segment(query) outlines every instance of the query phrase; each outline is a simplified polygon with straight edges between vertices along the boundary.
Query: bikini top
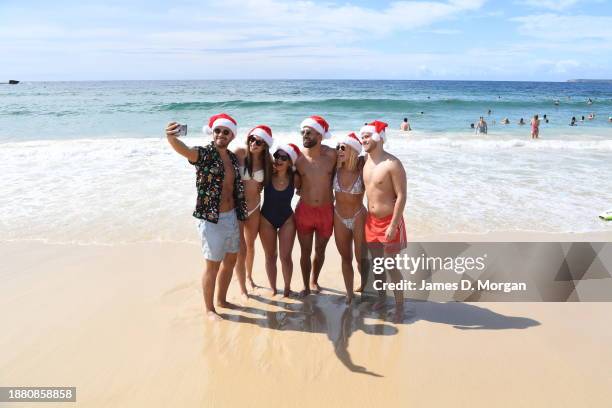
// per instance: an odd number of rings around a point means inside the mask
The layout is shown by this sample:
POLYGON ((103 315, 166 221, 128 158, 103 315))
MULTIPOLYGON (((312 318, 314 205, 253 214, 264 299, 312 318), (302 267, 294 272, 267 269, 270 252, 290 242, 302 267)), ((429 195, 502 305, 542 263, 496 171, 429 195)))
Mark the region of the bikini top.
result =
POLYGON ((340 185, 338 178, 338 170, 334 176, 333 184, 333 188, 335 192, 341 192, 351 194, 362 194, 364 191, 364 186, 362 178, 360 173, 353 183, 351 187, 347 189, 343 189, 340 185))
POLYGON ((250 175, 247 168, 245 167, 241 167, 240 170, 241 179, 244 181, 253 180, 260 183, 264 181, 264 170, 262 169, 253 172, 253 176, 250 175))

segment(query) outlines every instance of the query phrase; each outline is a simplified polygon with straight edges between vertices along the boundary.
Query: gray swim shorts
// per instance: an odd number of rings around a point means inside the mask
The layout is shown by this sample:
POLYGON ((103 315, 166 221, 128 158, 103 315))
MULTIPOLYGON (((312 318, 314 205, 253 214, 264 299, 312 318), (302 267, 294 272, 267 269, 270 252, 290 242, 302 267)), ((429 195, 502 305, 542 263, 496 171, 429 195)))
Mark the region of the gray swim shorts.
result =
POLYGON ((201 240, 202 253, 207 260, 218 262, 222 261, 226 253, 236 253, 239 251, 240 239, 239 224, 234 210, 220 213, 218 223, 214 223, 204 220, 198 220, 197 225, 201 240))

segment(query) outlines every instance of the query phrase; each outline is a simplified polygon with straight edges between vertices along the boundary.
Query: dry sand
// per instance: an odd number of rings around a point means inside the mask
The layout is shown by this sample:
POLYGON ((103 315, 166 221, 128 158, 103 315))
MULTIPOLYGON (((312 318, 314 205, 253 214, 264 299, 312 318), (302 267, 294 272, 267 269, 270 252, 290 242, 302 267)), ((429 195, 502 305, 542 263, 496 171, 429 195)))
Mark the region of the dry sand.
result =
MULTIPOLYGON (((338 292, 343 291, 339 259, 332 239, 320 281, 329 290, 304 302, 263 296, 254 297, 242 311, 221 310, 228 320, 211 324, 203 319, 200 280, 203 261, 196 244, 135 244, 112 246, 55 245, 30 242, 0 244, 0 311, 0 386, 77 386, 78 407, 322 407, 403 406, 536 407, 608 407, 612 398, 612 331, 610 323, 612 303, 414 303, 414 317, 396 326, 384 315, 371 313, 364 303, 346 309, 338 292)), ((254 276, 259 284, 265 283, 260 247, 254 276)), ((293 289, 301 289, 296 252, 293 289)), ((236 297, 237 284, 233 281, 229 298, 236 297)), ((52 404, 70 407, 76 404, 52 404)))

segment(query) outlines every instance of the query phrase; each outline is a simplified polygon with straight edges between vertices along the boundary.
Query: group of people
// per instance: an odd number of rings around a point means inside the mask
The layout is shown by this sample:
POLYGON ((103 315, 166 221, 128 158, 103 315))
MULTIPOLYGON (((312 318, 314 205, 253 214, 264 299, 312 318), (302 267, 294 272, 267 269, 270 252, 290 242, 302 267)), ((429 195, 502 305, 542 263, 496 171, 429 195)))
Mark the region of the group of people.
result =
MULTIPOLYGON (((202 281, 205 313, 210 320, 221 320, 216 307, 235 308, 226 298, 234 269, 237 275, 241 294, 244 299, 256 285, 252 276, 256 238, 260 238, 265 254, 265 267, 272 295, 277 294, 277 261, 279 257, 284 282, 283 296, 292 296, 291 281, 293 270, 292 251, 296 235, 300 246, 300 263, 303 285, 300 297, 320 292, 319 277, 324 263, 327 244, 333 234, 342 262, 341 268, 346 290, 346 302, 350 304, 356 291, 363 291, 367 278, 364 248, 374 257, 392 255, 405 247, 406 235, 403 214, 406 201, 406 176, 402 163, 384 148, 387 124, 377 119, 360 128, 359 134, 351 133, 338 139, 336 149, 321 143, 331 137, 327 121, 322 116, 311 116, 301 122, 302 147, 274 139, 271 128, 260 124, 247 133, 243 143, 233 151, 227 147, 237 136, 237 121, 228 114, 222 113, 211 117, 203 130, 214 138, 207 146, 188 147, 180 138, 180 124, 171 121, 164 131, 172 148, 195 166, 197 198, 193 215, 196 219, 205 263, 202 281), (360 286, 354 290, 353 258, 361 275, 360 286), (295 193, 300 196, 294 213, 291 205, 295 193), (367 198, 367 209, 363 204, 364 194, 367 198), (214 303, 215 287, 218 299, 214 303)), ((396 316, 403 315, 403 297, 396 295, 396 316)), ((385 304, 382 297, 372 307, 379 308, 385 304)))
MULTIPOLYGON (((488 134, 488 125, 483 116, 480 116, 479 120, 476 124, 472 123, 470 124, 470 128, 475 130, 475 134, 488 134)), ((535 139, 539 138, 539 130, 540 122, 539 115, 537 114, 532 117, 531 123, 531 138, 535 139)), ((501 120, 501 124, 507 125, 510 124, 510 120, 506 117, 501 120)), ((521 118, 518 122, 519 125, 526 125, 525 119, 521 118)), ((546 114, 544 114, 543 118, 546 123, 549 121, 546 114)), ((490 116, 491 110, 488 111, 490 116)), ((493 119, 493 125, 495 122, 493 119)))

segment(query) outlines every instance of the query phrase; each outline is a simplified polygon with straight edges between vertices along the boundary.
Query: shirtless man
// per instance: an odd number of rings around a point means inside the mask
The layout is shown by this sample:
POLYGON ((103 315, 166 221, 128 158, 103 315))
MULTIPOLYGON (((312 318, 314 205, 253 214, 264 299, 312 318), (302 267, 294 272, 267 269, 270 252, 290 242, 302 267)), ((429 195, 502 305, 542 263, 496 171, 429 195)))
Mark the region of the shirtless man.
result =
MULTIPOLYGON (((365 240, 373 257, 380 257, 393 256, 406 247, 406 234, 403 213, 406 202, 406 192, 407 188, 406 173, 400 160, 384 150, 384 143, 386 139, 385 131, 387 124, 380 121, 374 121, 361 128, 361 137, 367 157, 363 172, 368 212, 365 225, 365 240)), ((403 293, 398 290, 394 292, 396 304, 395 311, 395 321, 401 321, 403 314, 403 293)), ((402 278, 397 270, 387 271, 394 282, 402 278)), ((385 305, 382 299, 374 305, 375 310, 385 305)))
POLYGON ((302 273, 304 288, 300 294, 301 298, 309 295, 312 291, 319 292, 321 289, 318 283, 318 279, 325 257, 326 246, 333 232, 333 203, 332 180, 336 164, 336 150, 321 144, 322 140, 331 137, 328 123, 321 116, 312 116, 301 122, 301 131, 304 148, 301 155, 296 161, 296 168, 301 179, 300 200, 296 207, 294 214, 298 238, 301 249, 300 265, 302 273), (313 236, 315 252, 314 257, 311 262, 313 242, 313 236))
POLYGON ((408 121, 408 118, 404 118, 402 123, 400 125, 400 131, 411 131, 411 129, 410 125, 408 121))
POLYGON ((196 208, 192 215, 198 219, 198 229, 201 239, 201 247, 205 260, 205 265, 202 281, 205 314, 211 320, 223 320, 215 308, 213 300, 218 275, 217 307, 234 308, 231 303, 227 302, 226 297, 240 245, 239 222, 247 219, 247 209, 243 184, 240 177, 238 159, 227 147, 236 134, 237 128, 235 120, 227 114, 221 113, 211 117, 205 131, 213 134, 213 140, 206 146, 189 147, 178 138, 179 124, 175 122, 169 123, 165 130, 168 142, 176 152, 188 159, 189 163, 195 166, 197 195, 196 208))

